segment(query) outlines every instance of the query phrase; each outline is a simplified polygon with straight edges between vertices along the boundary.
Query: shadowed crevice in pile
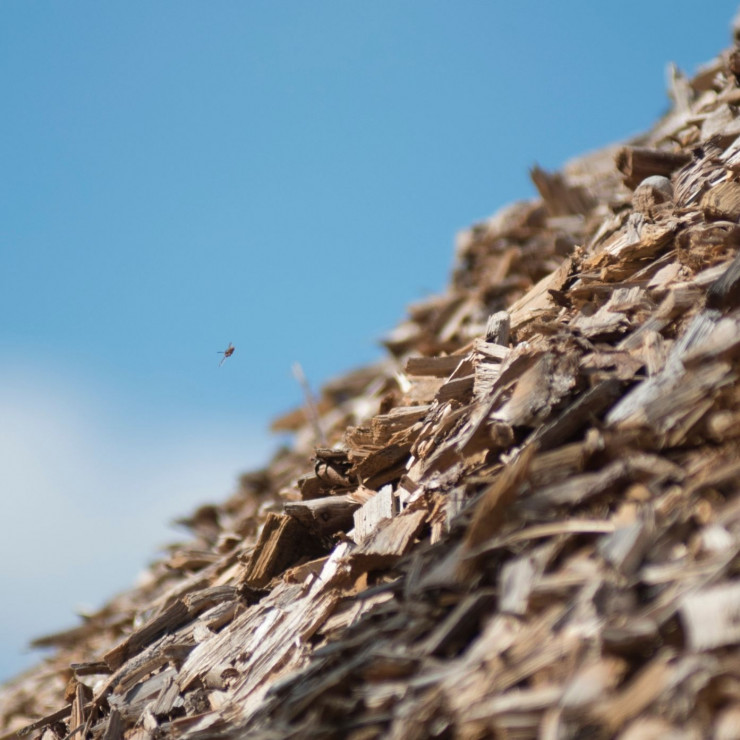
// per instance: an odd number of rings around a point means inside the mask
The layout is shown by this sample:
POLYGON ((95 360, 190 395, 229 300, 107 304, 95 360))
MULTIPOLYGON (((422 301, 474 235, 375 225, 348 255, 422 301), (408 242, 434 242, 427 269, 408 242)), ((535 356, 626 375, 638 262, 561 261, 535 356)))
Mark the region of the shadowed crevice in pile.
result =
POLYGON ((151 567, 146 583, 116 598, 78 627, 36 641, 56 653, 0 690, 0 737, 98 738, 375 737, 729 737, 740 722, 739 550, 740 322, 740 116, 740 51, 731 48, 690 81, 674 75, 671 112, 639 140, 570 162, 561 173, 531 172, 541 199, 511 206, 459 236, 449 291, 410 307, 408 318, 386 338, 387 357, 325 386, 311 414, 301 408, 276 420, 275 428, 295 432, 295 442, 261 471, 243 476, 239 492, 223 504, 203 506, 186 520, 194 536, 151 567), (326 441, 316 448, 317 423, 326 441))

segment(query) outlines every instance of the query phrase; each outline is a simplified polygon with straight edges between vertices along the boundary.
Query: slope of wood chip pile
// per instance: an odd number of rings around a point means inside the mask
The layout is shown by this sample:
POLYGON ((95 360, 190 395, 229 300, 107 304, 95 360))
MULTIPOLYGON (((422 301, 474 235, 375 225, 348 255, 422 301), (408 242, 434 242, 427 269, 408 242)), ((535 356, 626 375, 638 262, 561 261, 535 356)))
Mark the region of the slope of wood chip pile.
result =
POLYGON ((275 428, 295 431, 295 445, 277 455, 266 469, 243 477, 239 492, 223 504, 202 506, 187 521, 194 539, 172 547, 140 586, 118 597, 74 629, 41 638, 36 644, 57 649, 51 657, 0 690, 0 737, 184 738, 289 737, 408 738, 740 738, 740 256, 740 46, 703 68, 692 81, 673 74, 671 112, 641 139, 573 161, 561 173, 532 172, 541 199, 514 205, 459 236, 450 291, 410 307, 409 317, 386 338, 387 358, 329 384, 314 403, 280 418, 275 428))

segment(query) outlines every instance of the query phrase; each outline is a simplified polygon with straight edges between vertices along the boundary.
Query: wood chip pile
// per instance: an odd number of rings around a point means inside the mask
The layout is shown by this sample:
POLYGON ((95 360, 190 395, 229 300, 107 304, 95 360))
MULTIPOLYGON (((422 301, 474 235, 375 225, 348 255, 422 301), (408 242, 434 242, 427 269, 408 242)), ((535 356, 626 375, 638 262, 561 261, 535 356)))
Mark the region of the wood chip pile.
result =
POLYGON ((83 738, 413 738, 740 738, 740 167, 740 46, 703 68, 691 82, 676 72, 671 82, 672 109, 651 132, 627 144, 570 162, 560 173, 531 172, 541 198, 509 207, 459 236, 449 291, 411 307, 408 318, 386 338, 386 359, 326 385, 316 401, 276 421, 275 428, 295 432, 295 442, 261 471, 243 476, 239 492, 223 504, 203 506, 186 520, 194 536, 152 566, 145 583, 115 599, 74 628, 36 641, 55 654, 0 690, 0 737, 83 738))

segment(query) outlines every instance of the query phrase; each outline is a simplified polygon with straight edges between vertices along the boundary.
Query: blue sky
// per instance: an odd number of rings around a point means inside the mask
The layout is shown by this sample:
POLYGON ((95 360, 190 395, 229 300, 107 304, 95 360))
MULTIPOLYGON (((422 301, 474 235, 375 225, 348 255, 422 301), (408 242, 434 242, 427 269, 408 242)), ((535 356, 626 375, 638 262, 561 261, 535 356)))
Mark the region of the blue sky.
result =
POLYGON ((534 195, 526 170, 535 163, 554 169, 570 157, 644 130, 666 108, 665 67, 670 60, 689 72, 727 46, 736 2, 714 0, 700 11, 689 0, 601 3, 386 1, 367 3, 340 1, 144 2, 110 3, 7 0, 0 4, 0 171, 0 498, 5 516, 0 520, 1 680, 34 659, 20 650, 34 634, 74 624, 75 607, 92 607, 132 582, 159 545, 176 536, 165 524, 200 501, 221 499, 232 490, 237 473, 261 463, 275 443, 265 430, 271 417, 300 403, 301 392, 289 369, 299 360, 313 385, 378 356, 377 340, 403 316, 406 304, 445 287, 455 232, 511 201, 534 195), (219 370, 217 352, 231 342, 237 353, 219 370))

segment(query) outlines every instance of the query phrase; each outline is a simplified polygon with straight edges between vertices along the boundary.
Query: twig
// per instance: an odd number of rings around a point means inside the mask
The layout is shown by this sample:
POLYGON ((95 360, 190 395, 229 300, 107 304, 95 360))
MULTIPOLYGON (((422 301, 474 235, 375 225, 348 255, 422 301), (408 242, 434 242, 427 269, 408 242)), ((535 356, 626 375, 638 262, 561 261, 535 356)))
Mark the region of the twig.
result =
POLYGON ((313 429, 317 444, 322 446, 326 444, 326 439, 320 423, 320 419, 316 402, 300 363, 295 362, 292 367, 294 377, 300 385, 304 393, 306 410, 306 414, 313 429))

